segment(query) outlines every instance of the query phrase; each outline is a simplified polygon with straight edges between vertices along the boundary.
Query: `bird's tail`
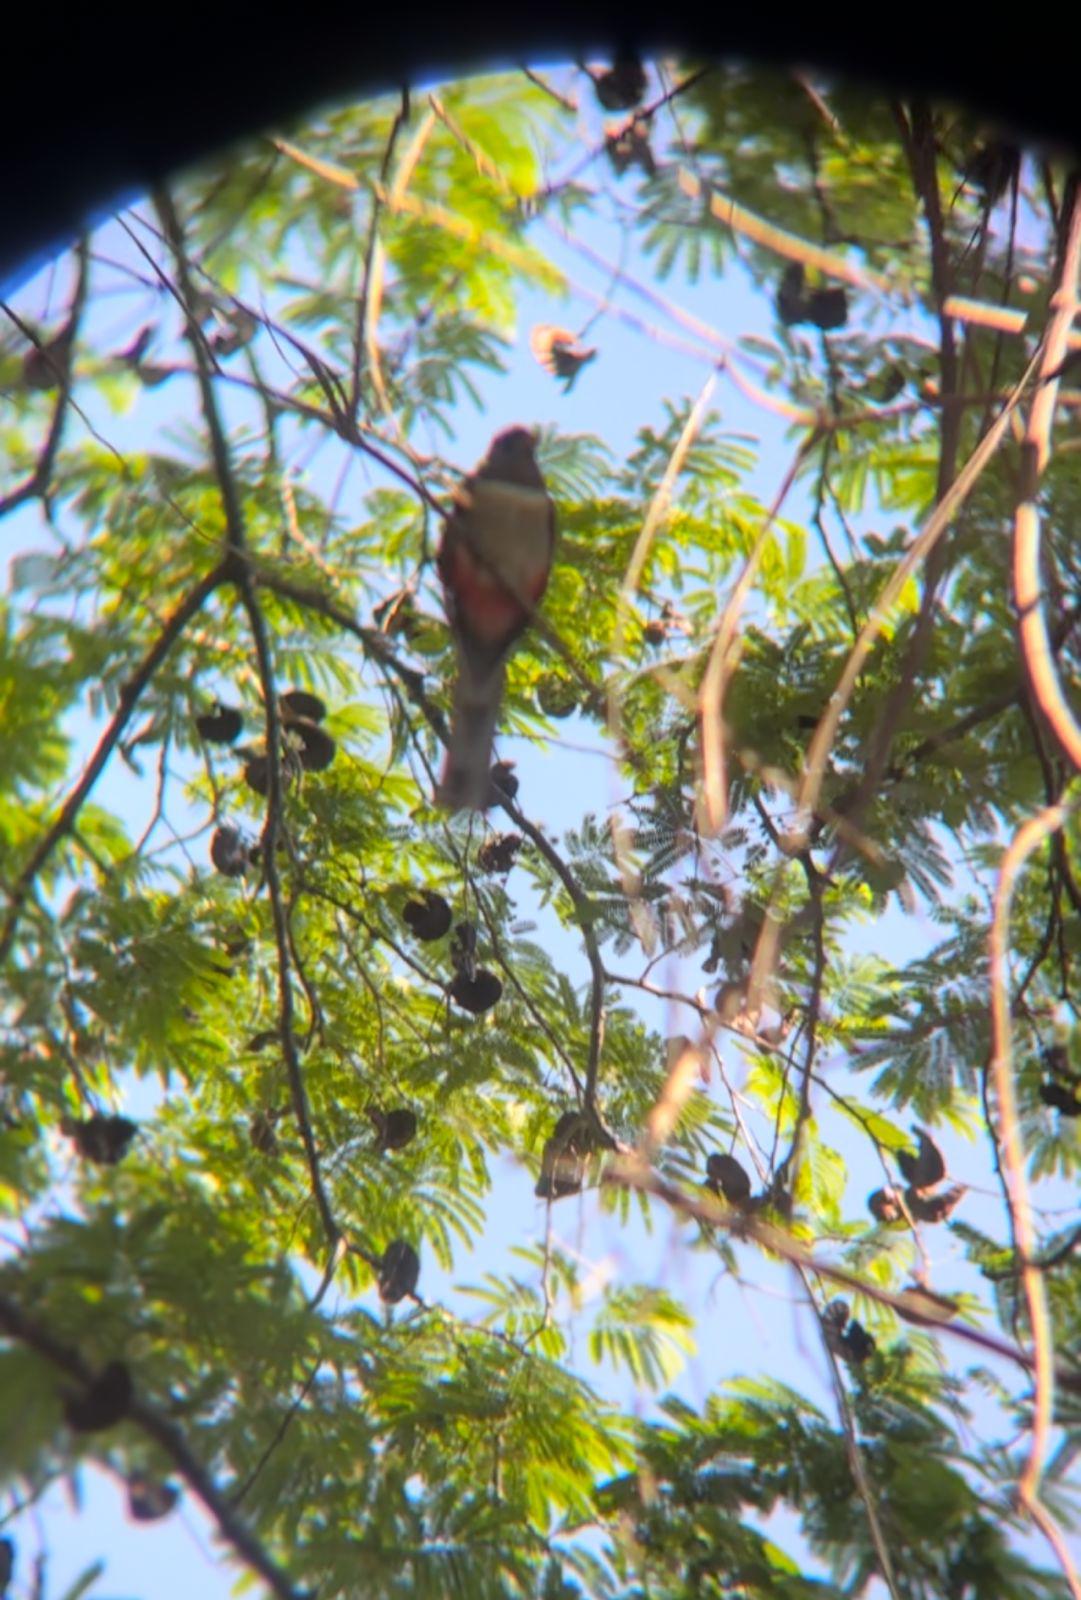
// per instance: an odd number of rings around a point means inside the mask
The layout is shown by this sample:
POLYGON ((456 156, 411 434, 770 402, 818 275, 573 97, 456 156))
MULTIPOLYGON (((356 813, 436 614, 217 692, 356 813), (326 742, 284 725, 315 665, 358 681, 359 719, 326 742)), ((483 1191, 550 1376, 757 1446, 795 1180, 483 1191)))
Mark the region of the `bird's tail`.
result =
POLYGON ((436 803, 449 810, 484 809, 491 801, 492 747, 502 699, 505 673, 502 665, 477 673, 463 660, 455 687, 446 758, 436 793, 436 803))

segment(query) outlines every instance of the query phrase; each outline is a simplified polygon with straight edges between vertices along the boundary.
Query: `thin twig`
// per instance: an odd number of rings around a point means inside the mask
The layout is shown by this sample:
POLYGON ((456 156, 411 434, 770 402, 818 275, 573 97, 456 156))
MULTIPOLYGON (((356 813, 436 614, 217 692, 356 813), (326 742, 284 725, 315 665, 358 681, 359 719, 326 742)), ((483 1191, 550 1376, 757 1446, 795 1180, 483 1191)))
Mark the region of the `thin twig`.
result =
POLYGON ((23 907, 36 877, 62 839, 71 833, 81 808, 94 786, 133 715, 140 697, 189 622, 196 616, 212 593, 228 579, 228 564, 223 562, 216 566, 199 581, 168 620, 136 669, 121 687, 118 708, 98 743, 79 781, 69 795, 55 821, 43 836, 15 881, 9 895, 9 907, 0 936, 0 966, 9 955, 23 907))
POLYGON ((84 236, 76 247, 78 270, 68 316, 58 336, 67 351, 67 361, 55 364, 58 389, 50 422, 43 447, 30 474, 18 485, 0 500, 0 519, 27 501, 38 497, 47 498, 52 471, 62 440, 74 376, 74 345, 85 302, 89 278, 89 258, 88 241, 84 236))

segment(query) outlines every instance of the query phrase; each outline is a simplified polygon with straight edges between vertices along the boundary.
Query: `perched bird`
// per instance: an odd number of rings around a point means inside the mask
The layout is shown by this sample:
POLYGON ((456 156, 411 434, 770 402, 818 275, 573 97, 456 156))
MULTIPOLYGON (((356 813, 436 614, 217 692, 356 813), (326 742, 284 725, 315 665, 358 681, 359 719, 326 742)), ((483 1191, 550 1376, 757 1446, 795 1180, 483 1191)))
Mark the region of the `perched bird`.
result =
POLYGON ((506 658, 546 591, 555 540, 555 513, 535 456, 532 431, 518 425, 496 434, 485 457, 457 489, 454 506, 446 520, 437 558, 449 621, 457 648, 458 666, 446 760, 436 794, 437 803, 450 810, 486 808, 491 799, 492 744, 503 693, 506 658))

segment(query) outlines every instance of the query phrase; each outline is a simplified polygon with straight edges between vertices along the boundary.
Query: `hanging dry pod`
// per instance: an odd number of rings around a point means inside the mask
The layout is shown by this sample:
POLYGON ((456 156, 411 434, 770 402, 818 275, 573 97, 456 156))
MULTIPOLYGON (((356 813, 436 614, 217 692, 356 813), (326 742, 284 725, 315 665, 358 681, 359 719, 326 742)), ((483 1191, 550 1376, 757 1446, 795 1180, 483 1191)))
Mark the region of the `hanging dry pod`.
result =
POLYGON ((122 1158, 138 1130, 137 1124, 120 1115, 95 1113, 87 1119, 80 1121, 65 1117, 61 1122, 61 1131, 71 1138, 80 1156, 91 1162, 102 1165, 116 1165, 122 1158))
POLYGON ((379 1295, 385 1303, 392 1304, 415 1292, 419 1276, 419 1258, 413 1248, 406 1241, 398 1239, 388 1245, 380 1262, 377 1283, 379 1295))
POLYGON ((720 1193, 731 1205, 743 1208, 749 1203, 751 1196, 751 1184, 749 1176, 738 1160, 729 1154, 721 1152, 713 1152, 707 1157, 706 1168, 707 1173, 706 1184, 714 1193, 720 1193))
POLYGON ((632 109, 643 101, 648 85, 646 71, 637 55, 628 54, 617 57, 611 67, 593 76, 593 82, 598 101, 604 110, 612 112, 632 109))
POLYGON ((290 739, 299 744, 298 755, 300 764, 305 771, 317 772, 325 770, 332 762, 336 753, 336 741, 316 722, 308 718, 293 717, 284 724, 290 739))
POLYGON ((134 1520, 141 1522, 157 1521, 168 1515, 175 1507, 179 1499, 179 1490, 175 1485, 140 1474, 135 1474, 127 1480, 129 1513, 134 1520))
POLYGON ((457 974, 449 987, 448 993, 456 1003, 475 1015, 480 1015, 493 1007, 501 998, 503 986, 499 978, 489 969, 476 969, 475 975, 471 978, 462 973, 457 974))
POLYGON ((841 1354, 843 1359, 854 1365, 863 1365, 875 1352, 877 1347, 873 1337, 858 1320, 852 1318, 841 1339, 841 1354))
POLYGON ((129 1371, 123 1362, 113 1360, 101 1372, 79 1391, 65 1396, 62 1403, 65 1421, 74 1432, 91 1432, 104 1430, 118 1423, 127 1412, 132 1396, 132 1385, 129 1371))
POLYGON ((66 377, 70 362, 73 330, 66 325, 58 334, 31 347, 23 358, 22 375, 23 383, 27 388, 44 392, 53 391, 59 388, 66 377))
POLYGON ((452 921, 451 908, 444 898, 432 890, 423 890, 419 899, 412 899, 406 902, 402 912, 402 918, 416 938, 424 942, 435 942, 449 933, 452 921))
POLYGON ((278 1142, 275 1129, 278 1113, 273 1110, 259 1110, 251 1117, 249 1125, 249 1137, 252 1147, 261 1154, 272 1157, 278 1154, 278 1142))
POLYGON ((593 1141, 588 1122, 579 1112, 568 1110, 560 1116, 542 1151, 541 1170, 534 1192, 540 1199, 555 1200, 581 1191, 585 1167, 585 1159, 592 1148, 593 1141))
POLYGON ((369 1107, 367 1114, 375 1129, 377 1138, 376 1148, 380 1153, 403 1148, 411 1143, 417 1132, 417 1119, 413 1111, 407 1108, 395 1108, 386 1112, 376 1107, 369 1107))
POLYGON ((519 780, 514 770, 515 762, 508 760, 495 762, 490 770, 490 780, 494 790, 493 803, 501 798, 513 801, 519 791, 519 780))
POLYGON ((227 744, 233 743, 240 734, 243 727, 243 717, 240 710, 216 701, 211 710, 196 717, 195 726, 201 738, 207 742, 227 744))
POLYGON ((636 164, 651 178, 656 175, 656 164, 651 148, 648 131, 649 123, 648 118, 636 117, 629 124, 606 134, 605 148, 611 164, 617 175, 621 175, 636 164))
POLYGON ((279 696, 279 707, 283 722, 287 723, 299 719, 319 723, 325 720, 327 709, 322 699, 311 692, 292 688, 279 696))
POLYGON ((225 877, 241 877, 251 864, 250 848, 239 830, 229 824, 215 830, 210 843, 210 859, 216 870, 225 877))
POLYGON ((524 842, 521 836, 516 833, 509 832, 494 835, 482 843, 477 852, 477 866, 482 871, 496 875, 504 875, 510 872, 514 865, 519 850, 524 842))

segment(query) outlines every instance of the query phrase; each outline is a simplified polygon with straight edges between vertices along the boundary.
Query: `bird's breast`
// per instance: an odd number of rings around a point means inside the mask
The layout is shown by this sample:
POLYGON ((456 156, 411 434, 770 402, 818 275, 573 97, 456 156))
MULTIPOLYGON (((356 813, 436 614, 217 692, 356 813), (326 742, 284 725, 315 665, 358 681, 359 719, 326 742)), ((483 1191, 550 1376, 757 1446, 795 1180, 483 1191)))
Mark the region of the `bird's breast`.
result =
POLYGON ((502 581, 510 591, 535 601, 542 594, 551 556, 552 534, 552 504, 544 490, 496 481, 481 480, 459 492, 456 520, 464 542, 475 559, 488 568, 493 579, 502 581))

